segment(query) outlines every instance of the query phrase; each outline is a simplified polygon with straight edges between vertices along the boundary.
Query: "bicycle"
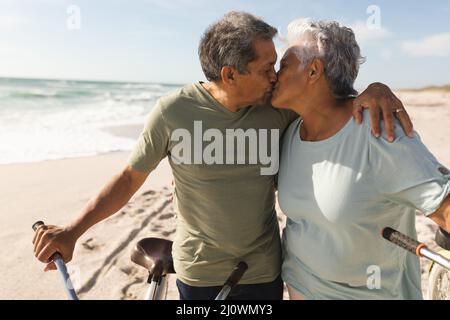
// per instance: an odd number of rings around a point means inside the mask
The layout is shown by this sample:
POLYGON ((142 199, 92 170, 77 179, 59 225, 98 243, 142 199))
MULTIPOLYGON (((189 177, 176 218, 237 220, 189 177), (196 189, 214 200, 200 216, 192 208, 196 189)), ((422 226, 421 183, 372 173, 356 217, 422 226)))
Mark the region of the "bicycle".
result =
POLYGON ((424 244, 405 235, 400 232, 389 227, 383 229, 382 234, 383 238, 420 257, 424 257, 431 261, 431 264, 429 270, 429 279, 427 297, 428 300, 450 300, 450 234, 441 228, 437 230, 435 238, 436 242, 442 249, 437 252, 430 249, 424 244))
MULTIPOLYGON (((131 252, 131 261, 147 270, 149 274, 147 281, 150 285, 146 294, 144 300, 159 300, 166 299, 168 279, 170 275, 176 273, 173 265, 172 252, 172 241, 164 239, 151 237, 153 238, 146 238, 139 240, 131 252)), ((238 283, 248 268, 248 266, 244 261, 240 261, 235 267, 228 278, 225 282, 215 300, 226 300, 233 289, 238 283)), ((65 264, 60 254, 57 252, 49 259, 54 262, 64 282, 67 295, 70 300, 79 300, 75 291, 65 264)), ((31 227, 36 232, 39 227, 45 226, 44 221, 37 221, 31 227)))
MULTIPOLYGON (((450 300, 450 271, 442 266, 432 262, 429 268, 429 278, 428 295, 428 299, 433 300, 450 300)), ((450 260, 450 234, 441 228, 436 231, 435 241, 442 249, 437 252, 440 254, 450 260)))
MULTIPOLYGON (((430 260, 428 299, 450 300, 450 236, 444 229, 438 229, 436 236, 436 243, 443 249, 436 252, 430 249, 424 244, 405 235, 389 227, 385 227, 382 232, 382 236, 387 240, 420 257, 424 257, 430 260)), ((144 299, 147 300, 159 300, 166 299, 167 293, 169 276, 176 273, 174 267, 171 253, 172 249, 172 241, 158 238, 144 238, 137 242, 131 253, 131 261, 147 270, 149 274, 147 281, 150 285, 144 299)), ((229 276, 215 300, 225 300, 240 280, 248 268, 247 263, 240 261, 229 276)), ((54 262, 63 279, 69 300, 78 300, 65 264, 60 254, 56 253, 49 259, 54 262)), ((41 220, 32 225, 34 232, 40 227, 46 225, 41 220)))

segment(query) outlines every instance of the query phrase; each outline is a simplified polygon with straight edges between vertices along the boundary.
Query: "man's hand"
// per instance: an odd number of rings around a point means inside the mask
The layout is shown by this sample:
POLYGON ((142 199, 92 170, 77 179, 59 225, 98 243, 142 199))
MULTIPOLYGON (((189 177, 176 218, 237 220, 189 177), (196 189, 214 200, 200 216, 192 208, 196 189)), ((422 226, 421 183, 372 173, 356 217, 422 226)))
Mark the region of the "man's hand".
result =
POLYGON ((372 133, 377 139, 380 135, 380 111, 382 112, 388 141, 392 142, 395 138, 394 133, 394 116, 396 116, 400 123, 404 131, 409 137, 413 138, 413 125, 407 112, 402 103, 393 93, 388 86, 381 83, 373 83, 357 97, 353 100, 353 115, 358 124, 362 122, 362 114, 363 108, 368 108, 370 113, 372 129, 372 133))
POLYGON ((56 252, 60 253, 65 263, 71 261, 75 245, 77 239, 70 230, 61 228, 56 226, 41 226, 36 231, 33 239, 34 253, 38 260, 46 264, 44 271, 56 270, 56 265, 49 260, 56 252))

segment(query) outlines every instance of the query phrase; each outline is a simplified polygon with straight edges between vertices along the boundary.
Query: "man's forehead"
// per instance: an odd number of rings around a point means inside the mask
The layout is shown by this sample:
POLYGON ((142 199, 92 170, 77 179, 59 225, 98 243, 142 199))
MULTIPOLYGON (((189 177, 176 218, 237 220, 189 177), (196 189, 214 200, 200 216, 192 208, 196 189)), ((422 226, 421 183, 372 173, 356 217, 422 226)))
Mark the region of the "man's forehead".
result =
POLYGON ((277 59, 277 54, 275 48, 275 46, 272 40, 267 40, 259 39, 257 40, 256 40, 254 45, 257 56, 257 59, 254 61, 258 63, 258 64, 262 64, 275 63, 277 59))

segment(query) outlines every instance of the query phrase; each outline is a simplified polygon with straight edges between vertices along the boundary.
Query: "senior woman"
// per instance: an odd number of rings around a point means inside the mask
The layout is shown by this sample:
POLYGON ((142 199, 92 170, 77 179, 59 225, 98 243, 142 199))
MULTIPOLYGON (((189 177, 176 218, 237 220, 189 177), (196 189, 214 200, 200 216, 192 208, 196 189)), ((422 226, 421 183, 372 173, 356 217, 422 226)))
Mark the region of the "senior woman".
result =
POLYGON ((396 129, 394 142, 390 143, 382 137, 376 138, 371 133, 368 112, 364 114, 363 125, 356 125, 352 115, 352 98, 356 93, 353 87, 362 58, 352 30, 333 22, 315 22, 299 19, 288 26, 288 49, 283 57, 272 101, 273 107, 291 109, 301 116, 293 122, 284 134, 278 185, 280 207, 288 217, 283 236, 283 257, 282 276, 288 287, 291 299, 422 299, 419 259, 383 239, 380 232, 386 225, 416 238, 415 211, 419 210, 448 231, 450 227, 450 176, 447 169, 438 162, 422 143, 416 132, 411 140, 401 129, 396 129))

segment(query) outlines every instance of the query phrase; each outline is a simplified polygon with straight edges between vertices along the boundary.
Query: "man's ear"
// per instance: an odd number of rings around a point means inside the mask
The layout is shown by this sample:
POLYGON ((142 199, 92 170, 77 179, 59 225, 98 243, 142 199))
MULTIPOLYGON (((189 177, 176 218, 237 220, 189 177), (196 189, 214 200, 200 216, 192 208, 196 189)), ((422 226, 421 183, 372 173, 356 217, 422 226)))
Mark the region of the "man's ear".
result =
POLYGON ((235 80, 235 73, 236 71, 232 68, 228 66, 224 66, 221 70, 221 78, 223 83, 230 85, 234 84, 235 80))
POLYGON ((314 58, 310 64, 308 72, 308 76, 311 82, 314 82, 318 80, 324 73, 325 66, 324 65, 321 59, 315 58, 314 58))

